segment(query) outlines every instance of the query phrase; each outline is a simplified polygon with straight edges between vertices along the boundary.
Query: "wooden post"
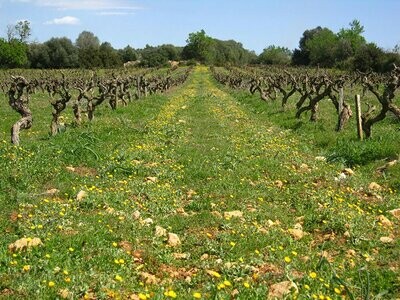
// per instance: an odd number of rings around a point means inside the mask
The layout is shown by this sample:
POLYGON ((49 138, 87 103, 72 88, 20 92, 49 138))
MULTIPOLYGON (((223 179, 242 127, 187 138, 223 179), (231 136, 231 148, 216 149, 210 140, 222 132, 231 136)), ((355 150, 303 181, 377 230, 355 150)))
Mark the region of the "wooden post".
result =
POLYGON ((356 115, 357 126, 357 130, 358 136, 360 140, 363 140, 362 120, 361 117, 361 108, 360 95, 357 94, 355 97, 356 115))

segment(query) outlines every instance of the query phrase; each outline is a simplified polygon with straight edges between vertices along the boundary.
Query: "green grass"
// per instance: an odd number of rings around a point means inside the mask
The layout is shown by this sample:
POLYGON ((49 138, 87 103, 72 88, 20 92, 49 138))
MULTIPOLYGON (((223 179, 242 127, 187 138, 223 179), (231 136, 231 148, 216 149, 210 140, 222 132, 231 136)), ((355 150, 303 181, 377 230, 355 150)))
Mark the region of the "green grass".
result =
MULTIPOLYGON (((361 145, 348 130, 338 136, 331 135, 331 127, 322 122, 312 124, 296 121, 290 113, 280 113, 275 105, 268 106, 254 96, 227 90, 218 86, 204 67, 197 67, 184 85, 165 95, 154 95, 113 111, 103 105, 92 124, 86 122, 80 127, 67 127, 65 133, 49 138, 50 111, 44 95, 35 95, 33 99, 34 127, 21 135, 22 147, 13 147, 8 142, 9 127, 17 118, 2 99, 0 109, 0 141, 0 169, 1 244, 0 249, 0 299, 56 299, 63 292, 69 299, 137 299, 193 298, 194 292, 206 299, 266 299, 273 284, 290 280, 295 287, 287 295, 287 299, 350 299, 373 298, 392 299, 400 294, 399 269, 399 222, 387 211, 399 207, 399 194, 395 187, 397 167, 393 167, 383 177, 374 174, 375 160, 396 154, 396 132, 361 145), (8 252, 8 245, 23 237, 41 238, 42 246, 14 253, 8 252), (181 245, 174 247, 168 245, 167 236, 155 236, 156 225, 180 236, 181 245), (354 161, 355 175, 340 183, 334 180, 351 157, 354 161), (378 193, 384 200, 367 194, 367 185, 373 180, 384 186, 378 193), (303 229, 304 236, 297 241, 290 233, 294 227, 303 229), (393 227, 382 225, 377 219, 382 214, 392 221, 393 227), (384 236, 394 236, 394 243, 384 244, 379 239, 384 236), (42 193, 54 187, 60 191, 57 195, 49 196, 42 193), (317 155, 327 155, 331 162, 315 161, 317 155), (240 211, 243 217, 227 217, 226 212, 240 211), (77 201, 76 196, 83 189, 88 195, 77 201), (385 146, 383 151, 374 149, 377 144, 385 146), (370 158, 360 153, 372 152, 370 158)), ((70 120, 72 113, 68 110, 65 117, 70 120)))

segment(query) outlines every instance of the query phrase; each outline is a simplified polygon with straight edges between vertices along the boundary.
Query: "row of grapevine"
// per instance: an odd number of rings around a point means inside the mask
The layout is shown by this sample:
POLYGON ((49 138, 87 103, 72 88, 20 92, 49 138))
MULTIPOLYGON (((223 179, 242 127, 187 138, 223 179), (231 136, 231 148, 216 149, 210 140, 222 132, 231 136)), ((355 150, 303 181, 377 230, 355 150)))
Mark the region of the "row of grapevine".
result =
POLYGON ((26 71, 21 75, 14 75, 7 71, 0 74, 0 90, 7 95, 9 104, 21 117, 11 128, 11 142, 17 146, 20 142, 20 130, 32 128, 33 119, 32 112, 29 106, 32 95, 36 93, 47 93, 52 110, 52 116, 50 128, 51 135, 56 135, 60 130, 60 116, 69 106, 72 110, 76 126, 81 124, 83 114, 87 115, 87 120, 92 121, 95 115, 96 108, 106 101, 114 111, 119 104, 125 106, 135 99, 139 99, 150 94, 167 92, 171 87, 179 85, 185 82, 191 70, 190 68, 174 68, 176 69, 159 70, 153 69, 131 72, 124 70, 117 70, 101 73, 74 70, 58 71, 54 70, 37 72, 33 71, 26 71))
POLYGON ((395 66, 389 74, 365 73, 357 72, 349 74, 317 69, 286 69, 270 68, 266 69, 256 68, 212 68, 213 74, 217 81, 234 89, 247 89, 251 94, 258 93, 263 101, 273 101, 280 97, 283 111, 285 109, 289 100, 297 95, 295 117, 299 118, 307 111, 311 112, 310 121, 316 121, 318 117, 318 106, 321 101, 328 100, 333 104, 338 115, 337 131, 342 130, 352 114, 350 106, 343 98, 344 89, 349 89, 351 93, 357 88, 362 88, 362 94, 371 93, 378 101, 379 107, 366 103, 367 109, 362 115, 362 128, 367 138, 371 137, 372 126, 381 121, 391 112, 400 120, 400 109, 395 103, 400 85, 400 68, 395 66))

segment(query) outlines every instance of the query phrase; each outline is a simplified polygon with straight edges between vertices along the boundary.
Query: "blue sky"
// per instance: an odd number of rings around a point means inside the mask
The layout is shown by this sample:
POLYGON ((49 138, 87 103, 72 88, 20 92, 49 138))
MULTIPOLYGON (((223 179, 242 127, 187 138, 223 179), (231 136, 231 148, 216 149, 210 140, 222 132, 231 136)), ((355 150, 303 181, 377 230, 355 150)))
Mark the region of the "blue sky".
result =
POLYGON ((384 49, 392 49, 396 44, 400 44, 400 0, 246 0, 93 0, 0 0, 0 36, 6 37, 6 26, 21 20, 31 21, 32 33, 31 39, 42 43, 52 37, 67 37, 74 41, 82 30, 92 31, 102 42, 108 41, 116 48, 124 48, 127 44, 140 49, 147 44, 156 45, 167 43, 184 46, 189 33, 204 29, 208 35, 224 40, 233 39, 242 43, 244 47, 260 53, 262 49, 270 45, 284 46, 293 49, 297 47, 300 37, 305 30, 320 26, 327 27, 336 32, 341 28, 346 27, 354 19, 358 19, 365 28, 366 41, 374 42, 384 49))

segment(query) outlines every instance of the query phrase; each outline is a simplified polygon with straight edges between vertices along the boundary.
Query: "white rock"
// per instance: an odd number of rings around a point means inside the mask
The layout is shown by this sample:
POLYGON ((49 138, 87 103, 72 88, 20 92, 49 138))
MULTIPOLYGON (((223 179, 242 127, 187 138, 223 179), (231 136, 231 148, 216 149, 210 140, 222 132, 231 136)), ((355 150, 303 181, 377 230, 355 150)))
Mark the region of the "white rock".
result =
POLYGON ((160 226, 156 226, 155 229, 155 236, 158 237, 166 236, 167 234, 167 230, 164 228, 160 226))
POLYGON ((168 245, 172 247, 176 247, 182 244, 181 243, 181 242, 177 234, 172 233, 168 233, 168 245))
POLYGON ((83 190, 82 190, 80 191, 79 191, 76 197, 77 200, 80 201, 82 200, 87 196, 87 192, 83 190))

